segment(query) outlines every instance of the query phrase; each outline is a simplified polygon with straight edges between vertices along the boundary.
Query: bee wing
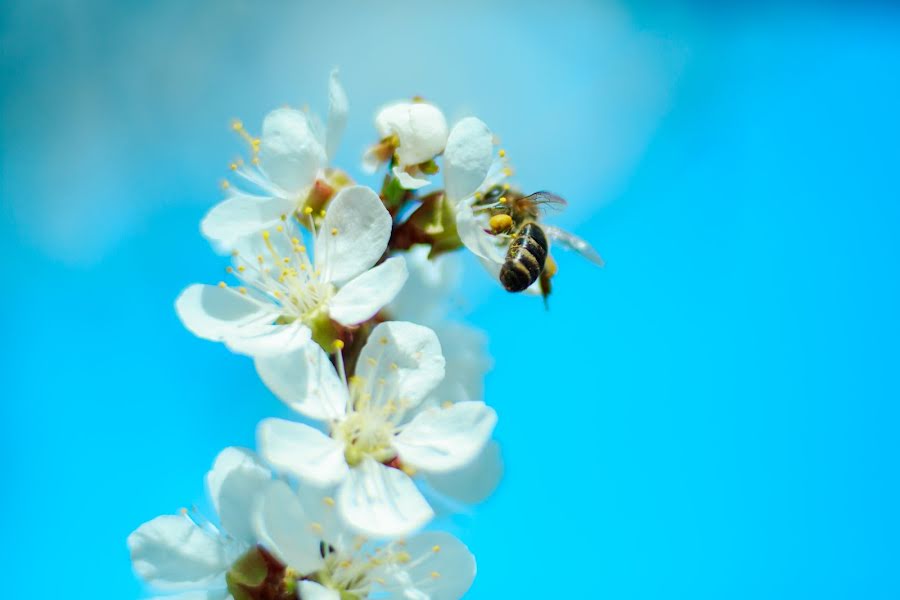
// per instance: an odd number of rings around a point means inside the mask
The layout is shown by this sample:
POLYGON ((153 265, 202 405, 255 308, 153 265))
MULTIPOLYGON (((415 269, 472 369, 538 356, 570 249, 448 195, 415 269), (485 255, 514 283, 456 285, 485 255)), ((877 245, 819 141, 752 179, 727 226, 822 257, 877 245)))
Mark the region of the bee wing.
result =
POLYGON ((553 226, 541 224, 541 227, 549 238, 558 243, 565 248, 576 251, 585 258, 598 266, 603 267, 604 262, 600 255, 596 252, 588 242, 562 229, 553 226))
POLYGON ((559 211, 563 210, 567 205, 567 201, 559 196, 547 191, 539 191, 522 199, 522 201, 538 206, 545 209, 551 209, 559 211))

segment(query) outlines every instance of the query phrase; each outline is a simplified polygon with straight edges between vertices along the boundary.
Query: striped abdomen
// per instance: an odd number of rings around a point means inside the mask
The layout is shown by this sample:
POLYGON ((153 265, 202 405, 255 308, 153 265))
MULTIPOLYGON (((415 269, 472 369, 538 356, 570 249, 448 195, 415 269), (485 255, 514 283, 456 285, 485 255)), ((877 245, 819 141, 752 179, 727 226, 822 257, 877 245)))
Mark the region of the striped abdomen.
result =
POLYGON ((508 249, 505 262, 501 268, 499 276, 500 281, 506 290, 512 292, 518 292, 524 290, 537 280, 543 270, 548 250, 548 243, 545 235, 541 228, 535 223, 526 223, 511 242, 508 249))

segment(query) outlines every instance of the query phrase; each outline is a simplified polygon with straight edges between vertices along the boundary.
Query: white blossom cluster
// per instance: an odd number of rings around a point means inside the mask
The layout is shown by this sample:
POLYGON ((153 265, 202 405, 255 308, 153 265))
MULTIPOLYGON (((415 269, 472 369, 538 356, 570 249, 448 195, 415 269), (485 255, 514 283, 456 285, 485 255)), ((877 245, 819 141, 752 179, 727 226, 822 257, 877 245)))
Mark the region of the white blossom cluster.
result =
POLYGON ((228 197, 205 216, 200 228, 217 250, 231 252, 227 283, 189 285, 176 300, 176 312, 189 331, 253 359, 257 372, 270 391, 296 413, 294 421, 268 417, 257 425, 258 452, 229 446, 218 455, 205 481, 217 518, 208 521, 195 510, 155 518, 136 529, 127 539, 136 573, 170 600, 257 599, 349 600, 375 598, 452 600, 463 596, 475 577, 475 560, 466 547, 450 534, 429 530, 436 498, 471 504, 484 500, 495 489, 502 471, 497 444, 491 440, 498 416, 483 400, 483 378, 490 365, 484 334, 447 318, 447 299, 457 275, 446 253, 466 246, 496 275, 516 234, 502 217, 510 171, 486 124, 470 116, 449 127, 440 109, 420 99, 388 104, 374 118, 378 137, 363 156, 363 170, 372 173, 387 166, 380 192, 354 182, 349 174, 331 164, 347 120, 348 100, 335 71, 329 84, 329 109, 325 123, 306 110, 279 108, 266 115, 258 138, 236 121, 233 128, 248 143, 247 157, 230 165, 240 184, 224 184, 228 197), (432 184, 441 188, 426 195, 418 190, 432 184))

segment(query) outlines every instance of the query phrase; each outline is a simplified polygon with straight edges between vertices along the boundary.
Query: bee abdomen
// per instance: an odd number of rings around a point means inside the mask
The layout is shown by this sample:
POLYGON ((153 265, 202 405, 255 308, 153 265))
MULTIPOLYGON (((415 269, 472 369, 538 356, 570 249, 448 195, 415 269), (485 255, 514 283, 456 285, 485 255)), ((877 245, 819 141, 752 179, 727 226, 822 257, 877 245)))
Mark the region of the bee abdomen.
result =
POLYGON ((523 291, 536 281, 543 270, 547 254, 548 246, 546 236, 539 226, 534 223, 526 223, 510 244, 505 261, 501 268, 499 276, 501 283, 507 291, 515 292, 523 291))

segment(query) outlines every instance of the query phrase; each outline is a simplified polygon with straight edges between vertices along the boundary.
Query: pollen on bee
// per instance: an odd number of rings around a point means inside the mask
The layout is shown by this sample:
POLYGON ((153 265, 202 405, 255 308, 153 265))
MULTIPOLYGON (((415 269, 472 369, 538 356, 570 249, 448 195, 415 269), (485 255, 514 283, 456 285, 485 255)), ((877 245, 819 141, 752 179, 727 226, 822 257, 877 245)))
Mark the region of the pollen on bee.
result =
POLYGON ((507 199, 505 196, 503 196, 499 198, 498 201, 500 204, 506 204, 508 200, 507 199))
POLYGON ((504 232, 510 229, 513 224, 512 218, 506 214, 499 214, 492 216, 489 220, 489 226, 492 232, 496 234, 504 232))

